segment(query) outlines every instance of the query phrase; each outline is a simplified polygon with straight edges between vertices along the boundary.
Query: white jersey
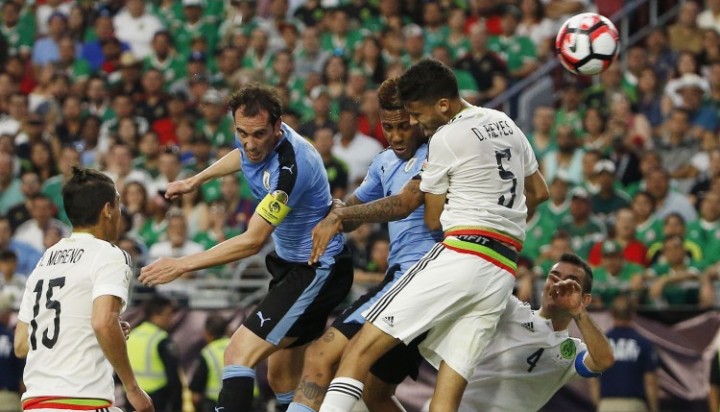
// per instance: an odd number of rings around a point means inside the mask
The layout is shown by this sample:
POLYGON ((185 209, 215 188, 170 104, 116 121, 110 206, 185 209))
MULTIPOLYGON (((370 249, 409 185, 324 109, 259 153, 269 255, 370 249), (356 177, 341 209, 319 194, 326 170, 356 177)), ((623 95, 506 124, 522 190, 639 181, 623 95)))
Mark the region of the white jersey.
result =
POLYGON ((91 324, 93 302, 97 297, 109 295, 119 297, 123 302, 123 311, 127 302, 129 285, 132 275, 129 256, 116 246, 84 233, 73 233, 69 238, 65 238, 46 251, 37 266, 28 279, 19 314, 19 320, 29 325, 29 351, 23 377, 27 390, 23 395, 23 400, 30 398, 48 396, 93 398, 114 401, 113 369, 102 352, 91 324))
POLYGON ((478 107, 470 107, 457 114, 448 124, 440 128, 430 140, 428 160, 422 173, 421 191, 434 194, 447 194, 447 202, 440 218, 443 228, 447 232, 453 228, 468 227, 486 228, 508 235, 522 243, 525 237, 525 223, 527 212, 524 191, 524 178, 538 171, 538 164, 532 148, 524 134, 507 115, 499 111, 478 107))
POLYGON ((570 379, 576 375, 575 360, 587 349, 580 339, 569 337, 567 330, 555 331, 550 320, 542 317, 527 304, 520 301, 513 296, 509 301, 497 327, 496 333, 482 355, 482 361, 476 368, 469 382, 461 403, 460 412, 483 411, 537 411, 570 379))

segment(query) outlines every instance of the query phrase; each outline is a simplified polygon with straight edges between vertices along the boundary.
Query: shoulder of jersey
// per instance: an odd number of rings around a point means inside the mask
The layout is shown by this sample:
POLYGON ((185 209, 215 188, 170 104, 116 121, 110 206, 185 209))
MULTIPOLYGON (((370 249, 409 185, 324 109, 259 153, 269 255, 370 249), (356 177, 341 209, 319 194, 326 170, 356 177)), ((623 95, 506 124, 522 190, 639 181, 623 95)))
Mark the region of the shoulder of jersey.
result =
POLYGON ((128 266, 131 266, 132 261, 130 255, 125 251, 119 247, 112 243, 98 239, 98 243, 100 243, 104 253, 102 257, 104 261, 109 261, 111 257, 114 260, 118 260, 122 259, 128 266))

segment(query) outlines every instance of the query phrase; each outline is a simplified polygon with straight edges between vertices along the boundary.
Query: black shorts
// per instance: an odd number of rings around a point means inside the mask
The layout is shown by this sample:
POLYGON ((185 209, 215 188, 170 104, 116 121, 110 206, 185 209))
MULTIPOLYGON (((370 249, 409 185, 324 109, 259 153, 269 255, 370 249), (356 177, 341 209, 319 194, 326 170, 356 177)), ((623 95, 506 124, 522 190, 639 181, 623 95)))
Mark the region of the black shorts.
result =
POLYGON ((353 281, 353 271, 352 260, 346 248, 341 253, 335 257, 335 264, 329 267, 311 266, 306 264, 286 261, 273 252, 266 256, 266 265, 273 278, 270 283, 268 294, 242 324, 258 336, 275 345, 279 344, 284 337, 298 338, 290 347, 302 346, 320 337, 324 330, 329 315, 345 298, 349 292, 353 281))
MULTIPOLYGON (((400 343, 380 358, 370 369, 373 374, 384 382, 391 384, 399 384, 408 376, 415 380, 418 376, 420 363, 422 359, 417 347, 427 334, 423 334, 407 345, 400 343)), ((333 322, 332 327, 338 330, 349 340, 357 334, 365 322, 362 313, 378 300, 392 285, 393 280, 398 275, 397 271, 401 269, 399 265, 395 265, 389 268, 383 281, 357 300, 350 306, 333 322)))

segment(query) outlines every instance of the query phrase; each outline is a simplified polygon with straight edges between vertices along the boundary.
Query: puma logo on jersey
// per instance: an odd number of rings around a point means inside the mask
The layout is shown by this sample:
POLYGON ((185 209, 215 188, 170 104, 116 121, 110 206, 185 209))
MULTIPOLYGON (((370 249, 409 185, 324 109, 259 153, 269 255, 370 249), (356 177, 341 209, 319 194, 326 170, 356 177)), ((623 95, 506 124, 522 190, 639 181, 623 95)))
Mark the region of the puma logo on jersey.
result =
POLYGON ((290 174, 293 174, 293 167, 296 165, 294 164, 293 164, 289 166, 283 166, 282 165, 281 170, 288 170, 290 174))
POLYGON ((256 313, 260 320, 260 325, 261 329, 263 327, 265 322, 270 320, 272 318, 264 318, 261 311, 259 311, 256 313))
POLYGON ((382 320, 391 327, 394 327, 394 316, 385 316, 387 317, 383 317, 382 320))
POLYGON ((534 332, 534 325, 532 321, 530 322, 522 323, 522 326, 526 328, 528 330, 532 332, 534 332))

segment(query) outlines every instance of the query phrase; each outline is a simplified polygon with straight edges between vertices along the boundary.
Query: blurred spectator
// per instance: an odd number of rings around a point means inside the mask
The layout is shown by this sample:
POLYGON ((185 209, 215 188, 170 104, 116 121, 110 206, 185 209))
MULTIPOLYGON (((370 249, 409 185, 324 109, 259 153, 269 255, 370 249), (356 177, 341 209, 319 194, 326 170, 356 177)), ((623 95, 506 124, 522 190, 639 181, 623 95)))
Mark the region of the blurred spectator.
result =
POLYGON ((0 295, 10 299, 13 310, 19 310, 21 301, 24 293, 27 277, 21 274, 17 273, 18 258, 15 252, 7 250, 0 253, 0 295))
POLYGON ((583 146, 583 150, 594 150, 599 152, 604 156, 609 155, 612 148, 610 135, 607 131, 606 123, 606 119, 602 112, 597 108, 591 107, 585 111, 583 119, 583 126, 585 134, 582 136, 583 146))
MULTIPOLYGON (((458 84, 458 89, 461 97, 472 104, 477 104, 480 100, 480 96, 478 92, 478 86, 474 78, 469 72, 455 67, 454 71, 458 84)), ((451 57, 451 52, 447 46, 443 44, 438 44, 432 50, 432 57, 449 67, 453 67, 453 61, 451 57)))
POLYGON ((33 247, 14 238, 12 229, 8 218, 4 216, 0 216, 0 253, 10 251, 14 252, 18 259, 16 273, 23 275, 29 275, 42 257, 42 251, 38 251, 33 247))
POLYGON ((369 250, 368 254, 369 258, 366 267, 354 270, 354 279, 353 286, 360 286, 365 289, 375 286, 382 282, 388 270, 388 259, 390 247, 390 243, 387 234, 381 232, 373 235, 370 239, 369 250))
POLYGON ((211 75, 211 86, 217 90, 232 89, 235 87, 234 82, 235 77, 241 67, 243 56, 243 51, 235 47, 228 46, 220 50, 217 60, 217 71, 211 75))
POLYGON ((76 146, 72 145, 61 146, 58 164, 59 174, 51 177, 42 182, 41 192, 50 198, 55 205, 58 211, 58 218, 66 224, 70 226, 70 222, 65 212, 62 194, 62 187, 72 176, 72 168, 76 166, 81 166, 80 154, 76 146))
POLYGON ((295 107, 301 98, 304 89, 304 85, 301 79, 294 74, 294 58, 291 49, 281 49, 275 53, 274 59, 272 65, 272 75, 267 81, 275 87, 286 87, 289 92, 289 99, 290 107, 295 107))
POLYGON ((321 35, 321 48, 326 51, 336 56, 347 58, 351 58, 356 48, 362 39, 362 35, 358 30, 351 28, 349 24, 347 11, 345 9, 338 7, 327 12, 325 19, 327 26, 327 32, 321 35))
POLYGON ((617 211, 630 205, 631 200, 629 196, 623 192, 616 189, 615 184, 616 179, 615 174, 616 170, 613 162, 605 159, 597 162, 593 169, 595 177, 594 183, 598 186, 598 192, 591 195, 591 208, 595 216, 607 223, 611 223, 613 217, 617 211))
POLYGON ((635 215, 636 221, 636 238, 640 241, 647 247, 659 240, 663 237, 663 222, 655 216, 656 203, 654 197, 645 191, 638 191, 634 197, 632 203, 632 209, 635 215))
MULTIPOLYGON (((612 243, 618 247, 624 258, 627 261, 643 267, 647 265, 647 249, 645 245, 636 238, 637 224, 635 214, 631 208, 623 207, 616 212, 612 229, 612 243)), ((603 256, 603 248, 608 241, 603 241, 595 244, 590 251, 588 261, 591 265, 596 266, 600 264, 603 256)))
POLYGON ((633 323, 635 316, 635 305, 630 297, 622 294, 610 302, 614 326, 606 335, 613 349, 615 364, 598 378, 590 380, 592 397, 599 412, 621 411, 654 412, 659 412, 659 390, 657 372, 659 361, 654 345, 635 330, 633 323))
POLYGON ((180 121, 186 117, 186 112, 187 96, 184 92, 178 91, 168 93, 166 97, 166 116, 155 120, 152 124, 152 130, 156 132, 160 139, 160 144, 166 146, 173 145, 177 145, 179 142, 176 132, 177 127, 180 121))
POLYGON ((146 70, 142 75, 141 81, 143 96, 136 109, 136 113, 147 120, 151 124, 158 120, 167 116, 166 96, 163 90, 163 73, 156 69, 152 68, 146 70))
POLYGON ((330 55, 328 51, 322 50, 320 46, 320 35, 318 29, 314 27, 306 27, 302 32, 302 39, 301 46, 295 52, 295 74, 301 78, 306 78, 312 72, 320 73, 324 66, 325 62, 330 55))
POLYGON ((20 19, 21 5, 17 2, 13 0, 8 0, 3 3, 0 15, 0 36, 4 38, 8 45, 8 52, 12 55, 20 55, 25 59, 30 56, 35 38, 35 33, 32 26, 22 24, 20 19))
POLYGON ((470 41, 471 49, 469 53, 457 61, 455 67, 469 72, 474 78, 478 86, 479 98, 481 103, 487 102, 500 95, 507 87, 507 81, 508 71, 507 67, 502 59, 488 48, 488 35, 484 26, 480 24, 473 26, 470 30, 470 41))
POLYGON ((239 229, 230 227, 225 224, 227 214, 227 210, 225 204, 222 200, 216 200, 209 203, 207 210, 208 214, 207 228, 201 231, 197 231, 193 238, 194 241, 203 246, 204 249, 209 249, 220 243, 241 233, 239 229))
POLYGON ((717 182, 720 182, 720 147, 709 151, 709 165, 708 170, 704 171, 698 175, 690 191, 690 195, 696 205, 699 204, 703 197, 711 190, 713 186, 720 187, 717 182))
POLYGON ((653 131, 653 135, 657 134, 657 129, 664 123, 665 115, 662 110, 661 101, 661 84, 654 69, 651 66, 642 70, 639 75, 637 89, 638 93, 637 106, 637 111, 646 117, 653 131))
POLYGON ((405 53, 401 58, 401 62, 406 69, 422 60, 426 55, 426 46, 423 28, 415 24, 410 24, 403 28, 402 33, 405 40, 404 44, 405 48, 405 53))
POLYGON ((618 243, 610 240, 599 243, 601 256, 600 266, 593 270, 593 305, 599 308, 607 308, 617 296, 623 293, 631 293, 637 297, 641 297, 643 286, 643 274, 645 270, 644 266, 628 261, 624 255, 622 246, 618 243))
POLYGON ((455 61, 462 57, 467 53, 470 52, 471 46, 465 29, 466 15, 466 10, 455 5, 451 5, 447 13, 448 14, 447 21, 448 33, 445 42, 446 47, 451 54, 452 61, 455 61))
POLYGON ((114 51, 119 58, 120 53, 130 50, 130 45, 123 41, 119 41, 115 36, 115 31, 112 18, 105 12, 101 12, 96 18, 94 22, 94 31, 97 39, 92 40, 88 40, 84 42, 81 53, 82 57, 88 61, 92 72, 96 72, 105 66, 107 56, 109 50, 105 48, 117 46, 117 50, 114 51))
POLYGON ((140 239, 144 242, 147 247, 150 247, 154 244, 160 241, 166 240, 166 233, 168 222, 166 215, 170 207, 170 202, 161 194, 157 192, 150 192, 148 189, 147 217, 137 234, 140 239))
POLYGON ((7 412, 15 412, 21 410, 21 387, 23 371, 23 361, 17 358, 14 353, 14 334, 10 326, 10 319, 13 313, 13 306, 10 298, 0 293, 0 388, 0 411, 7 412))
POLYGON ((625 69, 622 79, 622 86, 626 95, 631 102, 637 102, 638 98, 638 84, 640 75, 644 69, 648 68, 648 62, 647 53, 644 47, 638 45, 629 48, 625 53, 626 60, 625 69))
POLYGON ((99 117, 103 121, 109 120, 114 114, 110 104, 108 89, 105 80, 101 77, 93 76, 88 80, 86 94, 86 100, 85 108, 88 114, 99 117))
POLYGON ((298 19, 307 26, 306 28, 314 27, 323 20, 326 10, 321 5, 321 0, 307 0, 296 8, 293 14, 296 19, 298 19))
POLYGON ((491 36, 488 41, 488 48, 498 54, 506 62, 509 73, 512 78, 519 79, 524 78, 535 70, 538 66, 537 55, 534 44, 530 38, 517 33, 518 25, 522 17, 522 13, 518 8, 513 5, 504 6, 501 16, 501 34, 497 36, 491 36))
POLYGON ((605 115, 609 115, 610 103, 611 97, 617 93, 623 93, 622 84, 622 73, 619 62, 615 61, 608 68, 599 75, 600 79, 600 83, 592 86, 583 91, 582 96, 582 102, 586 108, 594 107, 600 109, 605 115))
POLYGON ((137 234, 142 226, 143 226, 148 215, 147 211, 148 207, 148 196, 146 188, 141 183, 132 181, 126 184, 122 190, 120 200, 125 212, 130 216, 131 225, 128 229, 128 232, 133 235, 137 234))
POLYGON ((196 358, 196 367, 189 385, 196 412, 214 412, 222 385, 224 351, 230 345, 230 338, 226 335, 227 323, 223 317, 218 314, 209 314, 205 321, 203 337, 206 344, 196 358))
POLYGON ((543 215, 534 210, 529 210, 526 226, 526 237, 523 246, 522 255, 530 259, 537 259, 543 250, 548 248, 557 227, 557 223, 553 221, 547 215, 543 215))
POLYGON ((130 45, 131 51, 137 59, 142 59, 151 53, 151 44, 153 36, 156 32, 163 29, 163 25, 159 19, 146 11, 145 2, 141 0, 126 0, 125 6, 113 19, 113 23, 116 30, 117 37, 121 40, 126 42, 130 45))
POLYGON ((365 268, 369 260, 369 252, 370 238, 373 232, 374 228, 372 224, 365 223, 360 225, 353 231, 347 234, 346 239, 346 244, 352 256, 354 268, 359 269, 365 268))
POLYGON ((541 0, 521 0, 519 4, 522 16, 517 28, 517 34, 521 36, 525 36, 531 39, 535 47, 537 57, 542 61, 552 56, 554 39, 556 32, 551 21, 545 17, 545 6, 541 0))
POLYGON ((697 55, 697 62, 700 68, 702 74, 706 74, 712 64, 720 62, 720 33, 719 33, 713 29, 706 29, 703 34, 703 51, 697 55))
POLYGON ((567 126, 571 127, 576 137, 583 133, 582 100, 581 85, 574 81, 564 86, 561 91, 561 103, 555 115, 555 133, 561 126, 567 126))
POLYGON ((700 216, 697 220, 689 222, 686 231, 688 240, 695 242, 703 248, 703 254, 706 264, 710 265, 718 261, 720 254, 720 194, 716 192, 709 192, 700 203, 700 216))
POLYGON ((132 99, 134 103, 139 103, 143 95, 143 89, 141 81, 142 73, 142 61, 138 59, 130 52, 124 52, 120 57, 118 66, 119 70, 108 77, 111 94, 115 96, 122 95, 128 96, 132 99))
POLYGON ((60 121, 55 126, 55 136, 60 144, 63 145, 80 141, 83 121, 83 113, 82 102, 80 98, 74 95, 71 95, 66 98, 62 104, 61 115, 60 121))
POLYGON ((563 219, 560 223, 558 229, 568 234, 571 240, 572 250, 578 255, 586 259, 591 246, 600 241, 606 237, 605 225, 591 214, 591 205, 588 192, 582 188, 575 188, 571 195, 570 214, 563 219))
POLYGON ((151 186, 158 191, 166 191, 168 183, 184 179, 188 176, 187 172, 182 169, 178 152, 172 148, 166 148, 165 150, 161 151, 158 160, 158 168, 159 174, 153 181, 151 186))
MULTIPOLYGON (((328 58, 323 69, 322 76, 322 83, 326 88, 332 100, 336 103, 342 98, 345 91, 348 78, 348 69, 346 60, 342 56, 333 55, 328 58)), ((338 112, 336 111, 333 113, 332 109, 337 109, 331 106, 331 118, 337 118, 338 112)))
POLYGON ((612 95, 610 101, 611 107, 609 112, 608 127, 609 133, 615 137, 625 136, 624 142, 628 147, 635 148, 642 150, 651 146, 652 133, 652 129, 647 119, 642 114, 633 112, 630 100, 624 93, 617 93, 612 95))
POLYGON ((669 116, 665 133, 654 141, 655 150, 661 157, 663 166, 667 169, 674 182, 680 185, 682 191, 686 193, 692 183, 691 179, 698 175, 698 171, 691 162, 693 158, 700 150, 700 142, 695 138, 690 135, 690 114, 687 110, 679 109, 674 109, 669 116))
POLYGON ((124 94, 119 94, 113 98, 112 108, 115 116, 103 122, 99 136, 98 147, 98 151, 103 154, 107 153, 112 145, 118 142, 112 137, 117 135, 121 121, 124 119, 131 119, 135 124, 137 129, 137 133, 141 135, 145 133, 148 129, 148 120, 134 114, 135 107, 131 97, 124 94))
POLYGON ((697 19, 697 24, 700 28, 705 29, 710 29, 720 33, 720 1, 716 0, 708 0, 704 3, 706 4, 706 9, 698 14, 697 19))
POLYGON ((13 159, 9 154, 0 152, 0 215, 5 216, 11 207, 19 203, 23 202, 24 198, 22 194, 20 179, 13 176, 13 159))
POLYGON ((595 150, 585 151, 582 157, 582 167, 581 184, 577 187, 581 187, 587 190, 589 194, 594 194, 598 192, 599 188, 596 182, 595 166, 603 159, 601 153, 595 150))
POLYGON ((21 191, 25 199, 24 201, 10 208, 7 213, 13 232, 23 223, 31 219, 30 211, 33 198, 41 192, 40 180, 36 172, 30 171, 25 171, 21 177, 21 191))
POLYGON ((662 103, 662 110, 667 113, 674 107, 678 107, 683 105, 683 99, 679 89, 684 86, 690 86, 699 87, 704 91, 709 89, 707 80, 698 76, 699 68, 695 54, 686 51, 679 53, 676 62, 676 66, 674 70, 674 77, 667 81, 664 88, 664 95, 662 103))
POLYGON ((655 198, 657 205, 656 214, 659 219, 663 219, 672 213, 677 213, 681 215, 685 221, 692 221, 697 218, 697 214, 687 197, 679 193, 670 190, 670 176, 666 169, 657 168, 650 171, 646 176, 646 181, 647 191, 655 198))
POLYGON ((702 30, 697 26, 697 19, 699 11, 699 7, 697 3, 692 1, 681 3, 678 15, 677 22, 668 28, 670 48, 676 51, 689 51, 696 54, 700 52, 703 46, 702 42, 703 38, 702 30))
POLYGON ((358 120, 358 131, 375 139, 384 147, 388 147, 388 144, 383 132, 383 128, 380 119, 380 108, 376 89, 371 90, 367 90, 362 94, 361 107, 360 105, 361 114, 358 120))
POLYGON ((706 88, 706 81, 698 75, 692 74, 686 74, 679 80, 681 81, 678 90, 682 100, 681 107, 689 111, 692 128, 690 133, 694 138, 701 139, 705 133, 714 133, 720 123, 720 120, 714 108, 709 104, 704 102, 703 98, 706 88))
MULTIPOLYGON (((182 164, 184 168, 192 173, 198 173, 210 165, 212 152, 212 146, 210 140, 203 136, 199 136, 195 135, 190 143, 191 149, 191 156, 187 161, 182 164)), ((211 199, 206 199, 204 200, 208 201, 211 199)), ((210 183, 209 181, 206 185, 210 183)))
POLYGON ((540 204, 537 208, 537 213, 541 215, 543 219, 553 223, 556 228, 560 221, 569 214, 570 202, 568 193, 571 183, 569 178, 565 172, 559 172, 550 183, 549 187, 550 199, 540 204))
POLYGON ((207 44, 209 54, 214 54, 218 43, 217 34, 218 34, 217 25, 207 16, 202 15, 206 4, 204 0, 182 0, 184 21, 179 24, 172 32, 174 37, 174 44, 180 55, 187 56, 190 52, 190 44, 193 39, 200 37, 204 38, 207 44))
POLYGON ((533 128, 531 132, 527 133, 527 137, 536 155, 538 161, 542 162, 546 154, 556 148, 556 142, 551 133, 553 127, 554 117, 554 109, 548 106, 540 106, 535 109, 533 119, 533 128))
POLYGON ((186 69, 185 58, 179 55, 174 48, 173 40, 170 32, 164 30, 156 32, 153 36, 151 44, 151 51, 144 59, 143 63, 145 71, 151 68, 159 71, 164 75, 164 85, 170 85, 186 75, 185 70, 186 69))
POLYGON ((249 191, 248 185, 236 175, 226 175, 220 179, 220 195, 225 204, 226 216, 225 225, 242 233, 246 230, 250 219, 257 205, 257 201, 249 191))
POLYGON ((38 194, 32 200, 30 206, 30 214, 32 218, 19 226, 15 232, 14 238, 18 241, 29 245, 38 251, 43 252, 47 249, 43 242, 45 232, 51 225, 57 228, 62 232, 62 237, 69 236, 70 232, 69 228, 63 223, 53 217, 56 213, 56 208, 49 197, 43 194, 38 194))
POLYGON ((244 56, 242 64, 243 68, 254 72, 258 75, 264 77, 270 75, 273 56, 273 54, 269 46, 269 36, 267 30, 260 25, 252 30, 251 36, 250 45, 244 56))
POLYGON ((62 73, 73 79, 73 89, 79 91, 84 90, 85 83, 91 73, 91 69, 88 61, 81 57, 77 51, 78 47, 76 41, 66 33, 57 40, 59 57, 55 65, 57 70, 62 73))
POLYGON ((647 150, 641 153, 639 166, 640 176, 640 180, 629 184, 625 188, 627 193, 632 196, 640 190, 646 190, 647 186, 646 177, 653 171, 661 167, 661 158, 655 151, 647 150))
MULTIPOLYGON (((49 63, 53 63, 58 61, 60 57, 59 52, 59 44, 60 40, 67 32, 67 15, 60 13, 54 13, 48 17, 48 25, 49 29, 48 36, 36 40, 33 46, 32 59, 32 63, 37 66, 43 66, 49 63)), ((77 52, 79 55, 79 46, 77 52)))
POLYGON ((563 125, 558 127, 556 139, 557 148, 548 151, 543 158, 542 163, 543 174, 548 181, 552 181, 558 173, 564 173, 573 185, 578 185, 582 183, 583 152, 578 146, 578 139, 573 129, 568 125, 563 125))
POLYGON ((535 261, 533 269, 534 275, 538 278, 544 279, 549 275, 549 270, 558 261, 558 257, 565 253, 571 253, 574 249, 571 244, 572 242, 571 238, 565 231, 555 231, 549 245, 535 261))
POLYGON ((675 66, 676 54, 672 51, 668 45, 668 39, 665 27, 655 27, 648 35, 645 40, 645 45, 647 52, 648 66, 654 70, 658 80, 662 84, 669 80, 675 66))
POLYGON ((335 136, 335 141, 332 150, 332 154, 348 165, 348 180, 350 188, 356 187, 363 179, 371 162, 376 154, 380 152, 383 148, 376 140, 358 131, 357 116, 358 114, 356 109, 348 105, 341 109, 340 118, 338 125, 338 132, 335 136))
POLYGON ((328 176, 331 194, 334 199, 344 199, 347 193, 348 183, 348 176, 347 167, 344 162, 333 156, 332 151, 334 143, 333 131, 328 128, 320 128, 314 134, 313 139, 315 146, 323 160, 324 165, 328 176))
POLYGON ((45 35, 52 31, 52 27, 49 27, 49 20, 52 15, 56 14, 60 14, 65 16, 69 16, 73 2, 62 0, 48 0, 43 4, 39 5, 35 11, 36 21, 36 31, 39 37, 45 35))
POLYGON ((385 63, 381 53, 382 47, 378 38, 373 36, 368 36, 363 39, 358 48, 354 61, 355 67, 359 69, 362 74, 371 86, 376 87, 382 83, 385 78, 385 63))
POLYGON ((161 151, 161 146, 158 134, 151 130, 142 135, 138 144, 138 150, 139 156, 136 156, 133 161, 133 167, 137 169, 141 169, 145 171, 154 179, 158 177, 159 173, 159 159, 161 151))
POLYGON ((122 192, 124 185, 129 182, 136 181, 142 184, 148 189, 148 193, 154 193, 155 190, 152 184, 152 179, 148 173, 143 170, 133 169, 133 156, 130 147, 124 144, 114 144, 109 152, 107 159, 107 167, 104 172, 115 182, 118 191, 122 192))
POLYGON ((658 307, 667 307, 671 305, 697 305, 699 301, 699 295, 701 268, 698 262, 691 261, 687 256, 683 248, 683 237, 673 235, 665 238, 662 249, 662 257, 659 263, 652 265, 648 272, 651 282, 648 294, 648 303, 658 307))
POLYGON ((78 143, 78 148, 82 151, 80 164, 84 166, 95 167, 99 164, 100 158, 97 152, 98 140, 101 128, 102 122, 101 118, 93 115, 89 115, 83 120, 80 138, 82 139, 78 143))
POLYGON ((186 217, 182 213, 174 212, 170 212, 167 219, 167 240, 154 243, 150 248, 148 253, 151 260, 155 260, 162 257, 179 257, 203 251, 204 249, 201 245, 193 241, 188 239, 188 233, 186 217))
POLYGON ((651 265, 659 263, 663 264, 666 263, 666 258, 663 253, 664 247, 664 241, 670 237, 679 237, 682 241, 682 248, 687 258, 695 262, 702 262, 703 258, 703 247, 694 241, 686 238, 686 223, 682 216, 676 213, 672 213, 663 220, 662 238, 652 244, 648 248, 648 260, 651 265))
POLYGON ((196 123, 196 132, 207 138, 213 146, 230 145, 234 144, 235 140, 233 123, 231 118, 227 113, 225 99, 217 90, 209 89, 202 97, 200 109, 202 113, 202 118, 196 123))
POLYGON ((28 113, 28 97, 25 95, 18 92, 10 94, 7 113, 0 115, 0 135, 6 134, 14 136, 19 132, 22 124, 28 113))

